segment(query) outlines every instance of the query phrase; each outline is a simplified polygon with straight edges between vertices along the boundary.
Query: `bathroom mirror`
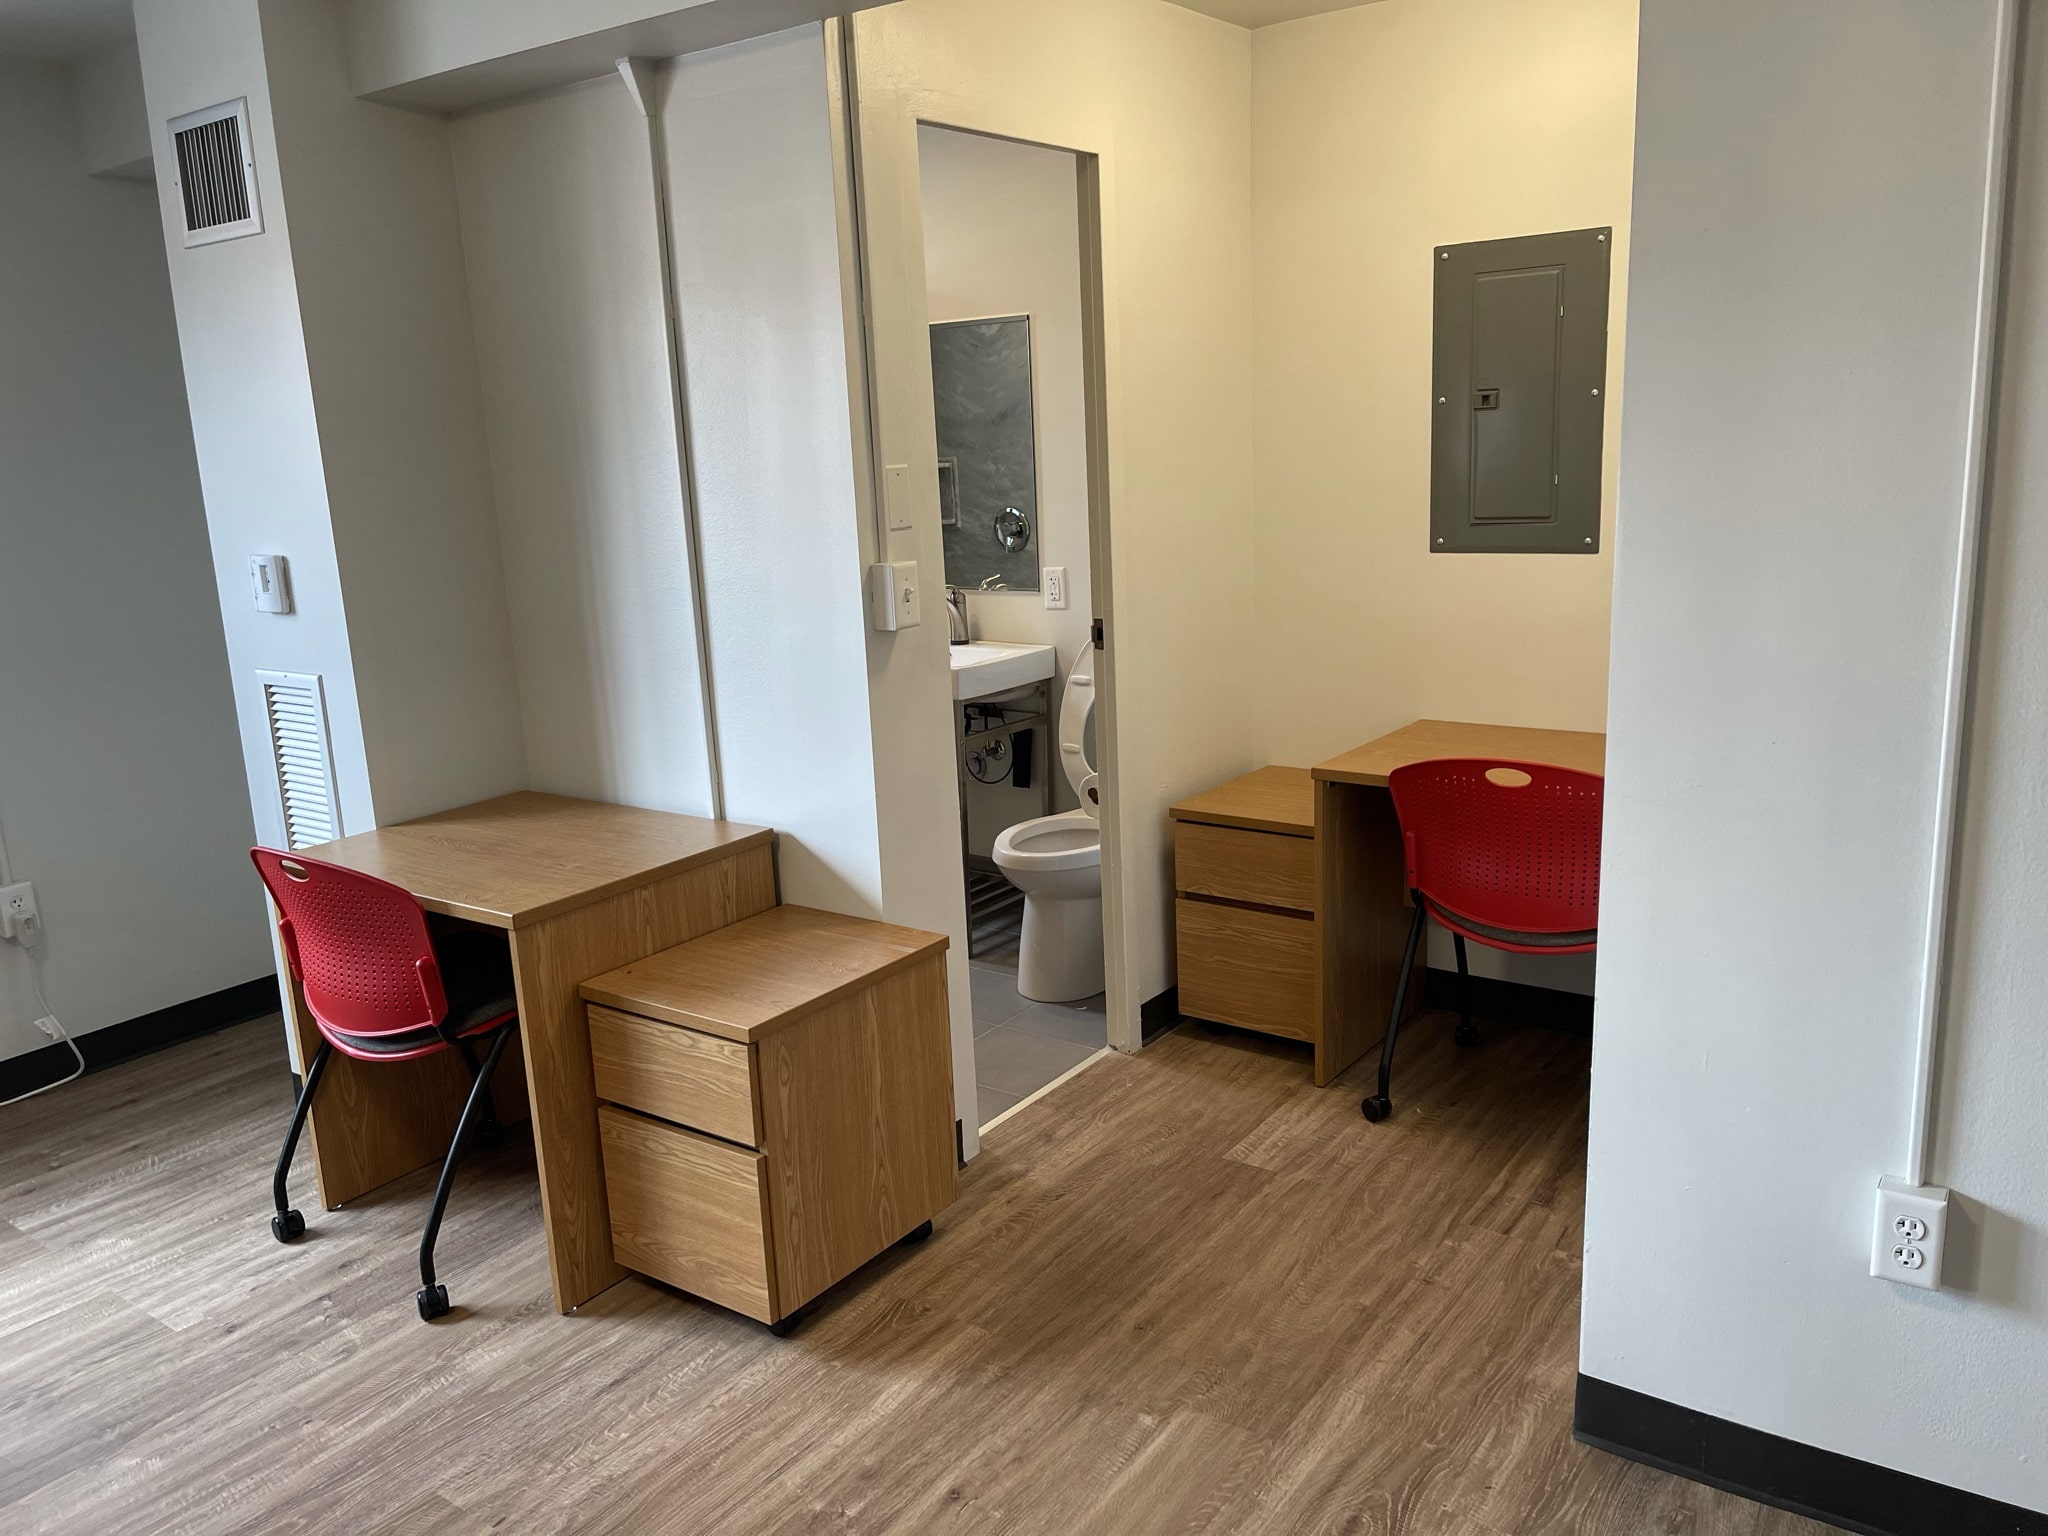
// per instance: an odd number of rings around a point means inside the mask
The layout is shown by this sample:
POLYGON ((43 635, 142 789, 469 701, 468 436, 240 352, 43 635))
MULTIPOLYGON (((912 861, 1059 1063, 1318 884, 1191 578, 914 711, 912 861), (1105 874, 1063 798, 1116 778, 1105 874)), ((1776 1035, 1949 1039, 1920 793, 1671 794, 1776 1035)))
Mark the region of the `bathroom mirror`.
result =
POLYGON ((1030 321, 1027 315, 933 324, 930 328, 946 582, 950 586, 1031 591, 1039 589, 1040 563, 1030 321))

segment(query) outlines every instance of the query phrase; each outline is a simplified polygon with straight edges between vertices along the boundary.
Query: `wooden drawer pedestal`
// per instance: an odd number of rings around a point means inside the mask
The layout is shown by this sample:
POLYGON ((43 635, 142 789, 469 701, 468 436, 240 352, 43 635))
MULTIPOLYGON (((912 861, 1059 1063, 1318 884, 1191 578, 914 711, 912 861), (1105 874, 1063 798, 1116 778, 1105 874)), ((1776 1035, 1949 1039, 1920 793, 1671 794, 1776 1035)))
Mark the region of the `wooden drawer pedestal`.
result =
POLYGON ((796 907, 781 907, 585 983, 614 1252, 620 1263, 766 1323, 778 1322, 931 1219, 955 1198, 957 1170, 943 936, 796 907))
POLYGON ((1332 1007, 1330 977, 1350 978, 1371 955, 1389 906, 1405 929, 1397 831, 1385 790, 1369 791, 1386 804, 1349 805, 1334 835, 1323 808, 1333 803, 1304 769, 1269 766, 1173 806, 1179 1006, 1183 1014, 1310 1043, 1314 1049, 1314 1080, 1324 1086, 1347 1068, 1384 1032, 1386 1002, 1349 997, 1332 1007), (1371 892, 1372 905, 1362 908, 1353 887, 1371 892))

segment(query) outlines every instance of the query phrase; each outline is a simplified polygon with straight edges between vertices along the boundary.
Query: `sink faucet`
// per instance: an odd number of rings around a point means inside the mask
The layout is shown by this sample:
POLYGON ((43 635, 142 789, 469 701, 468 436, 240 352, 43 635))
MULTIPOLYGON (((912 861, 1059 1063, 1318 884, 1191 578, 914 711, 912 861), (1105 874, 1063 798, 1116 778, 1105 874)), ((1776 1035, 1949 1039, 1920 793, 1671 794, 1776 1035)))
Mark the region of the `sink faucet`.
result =
POLYGON ((963 588, 949 584, 946 588, 946 601, 948 612, 950 643, 957 645, 969 643, 969 635, 966 612, 967 593, 963 588))

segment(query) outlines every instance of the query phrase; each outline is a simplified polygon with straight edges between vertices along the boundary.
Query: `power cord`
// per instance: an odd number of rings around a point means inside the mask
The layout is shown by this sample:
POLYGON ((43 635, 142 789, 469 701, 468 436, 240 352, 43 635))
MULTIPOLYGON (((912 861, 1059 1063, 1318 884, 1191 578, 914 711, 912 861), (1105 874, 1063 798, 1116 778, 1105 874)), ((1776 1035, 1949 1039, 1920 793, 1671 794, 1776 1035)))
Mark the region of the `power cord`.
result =
MULTIPOLYGON (((0 1108, 18 1103, 74 1081, 84 1074, 86 1065, 81 1049, 61 1023, 46 996, 42 973, 40 920, 36 919, 19 940, 28 956, 33 993, 43 1013, 38 1026, 70 1049, 76 1061, 73 1070, 66 1076, 36 1089, 0 1101, 0 1108)), ((0 825, 0 885, 13 884, 13 877, 4 828, 0 825)))

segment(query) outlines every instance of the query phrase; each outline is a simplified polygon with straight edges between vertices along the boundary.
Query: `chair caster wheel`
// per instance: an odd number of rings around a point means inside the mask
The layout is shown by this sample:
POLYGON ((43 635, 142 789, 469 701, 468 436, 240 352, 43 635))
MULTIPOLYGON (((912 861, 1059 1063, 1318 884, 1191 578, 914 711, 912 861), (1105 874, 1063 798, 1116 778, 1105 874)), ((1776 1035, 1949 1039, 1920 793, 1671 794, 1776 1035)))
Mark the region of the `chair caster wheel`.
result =
POLYGON ((1391 1113, 1391 1100, 1386 1096, 1376 1095, 1365 1098, 1361 1103, 1361 1113, 1369 1122, 1378 1123, 1388 1118, 1391 1113))
POLYGON ((910 1246, 924 1242, 933 1235, 933 1223, 928 1220, 899 1240, 899 1246, 910 1246))
POLYGON ((271 1229, 276 1240, 281 1243, 291 1243, 305 1232, 305 1222, 301 1213, 294 1209, 274 1214, 271 1220, 271 1229))
POLYGON ((1456 1044, 1462 1047, 1473 1047, 1479 1043, 1479 1030, 1477 1024, 1461 1021, 1455 1028, 1454 1036, 1456 1044))
POLYGON ((436 1284, 418 1290, 415 1296, 421 1320, 431 1321, 447 1314, 450 1310, 449 1294, 445 1285, 436 1284))

